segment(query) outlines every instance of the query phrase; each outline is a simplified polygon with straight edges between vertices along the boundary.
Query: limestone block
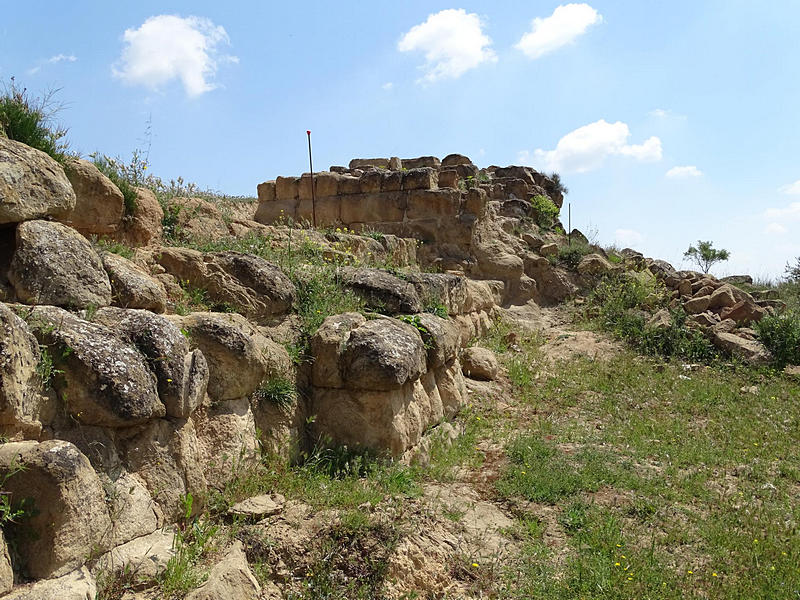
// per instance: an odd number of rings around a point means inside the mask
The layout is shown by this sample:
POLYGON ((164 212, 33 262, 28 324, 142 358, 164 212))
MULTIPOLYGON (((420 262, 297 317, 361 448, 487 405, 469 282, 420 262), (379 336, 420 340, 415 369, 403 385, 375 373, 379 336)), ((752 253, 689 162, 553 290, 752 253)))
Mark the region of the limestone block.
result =
POLYGON ((255 221, 264 224, 270 224, 284 220, 297 220, 297 209, 299 202, 296 198, 287 200, 278 200, 266 202, 260 202, 255 213, 255 221))
POLYGON ((282 177, 278 176, 276 180, 276 200, 294 200, 299 198, 299 185, 300 179, 296 177, 282 177))
POLYGON ((433 217, 448 216, 454 216, 459 213, 461 196, 460 191, 449 189, 436 189, 434 190, 414 190, 409 193, 407 212, 409 219, 424 219, 433 217))
POLYGON ((93 163, 80 159, 73 159, 67 162, 64 170, 75 192, 76 199, 75 208, 61 220, 84 233, 97 234, 104 234, 116 231, 120 224, 125 210, 123 194, 93 163))
POLYGON ((473 165, 472 161, 467 157, 463 155, 459 154, 451 154, 442 159, 442 167, 451 167, 461 165, 473 165))
POLYGON ((442 165, 442 164, 439 158, 432 156, 422 156, 422 157, 402 159, 402 166, 408 170, 427 167, 433 168, 438 170, 442 165))
POLYGON ((338 190, 339 181, 341 178, 340 174, 328 172, 321 172, 315 175, 315 190, 317 197, 335 196, 339 193, 338 190))
MULTIPOLYGON (((315 203, 314 210, 316 213, 316 223, 317 227, 327 227, 341 223, 341 200, 339 196, 332 196, 330 197, 318 197, 315 203)), ((312 211, 312 199, 300 200, 297 210, 297 221, 304 222, 312 223, 314 215, 312 211)))
POLYGON ((366 167, 389 168, 390 158, 376 158, 360 159, 356 158, 351 160, 348 167, 352 170, 366 167))
POLYGON ((407 194, 400 192, 391 192, 389 193, 362 194, 346 196, 341 198, 341 218, 343 223, 360 223, 403 222, 407 204, 407 194))
POLYGON ((427 167, 414 169, 404 172, 402 185, 404 190, 409 190, 432 189, 438 187, 438 173, 435 169, 427 167))
POLYGON ((438 184, 440 188, 451 188, 458 189, 459 177, 457 171, 453 169, 449 169, 447 170, 443 170, 439 172, 438 184))
POLYGON ((467 192, 465 206, 466 212, 473 214, 480 217, 485 214, 488 204, 488 196, 486 191, 481 188, 472 188, 467 192))
POLYGON ((402 190, 403 172, 401 171, 390 171, 383 173, 381 184, 381 190, 384 192, 396 192, 402 190))
POLYGON ((383 174, 381 171, 371 170, 363 173, 360 178, 360 191, 364 194, 375 194, 380 192, 383 178, 383 174))
POLYGON ((338 183, 338 194, 341 195, 357 194, 361 192, 360 182, 360 178, 349 175, 342 175, 338 183))
POLYGON ((259 202, 273 202, 276 198, 276 182, 273 180, 260 183, 257 187, 257 195, 259 202))

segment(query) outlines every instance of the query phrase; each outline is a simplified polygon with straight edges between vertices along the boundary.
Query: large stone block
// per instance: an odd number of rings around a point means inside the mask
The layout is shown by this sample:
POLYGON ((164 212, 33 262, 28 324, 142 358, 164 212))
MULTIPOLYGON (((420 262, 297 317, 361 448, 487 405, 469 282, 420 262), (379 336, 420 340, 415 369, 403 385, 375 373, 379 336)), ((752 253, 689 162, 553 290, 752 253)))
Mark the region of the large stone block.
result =
POLYGON ((316 223, 317 227, 326 227, 341 223, 341 199, 337 196, 317 198, 312 211, 312 200, 301 200, 298 205, 297 216, 297 221, 312 223, 315 211, 316 215, 316 223))
POLYGON ((405 168, 410 170, 425 167, 430 167, 438 170, 442 165, 442 164, 439 158, 432 156, 423 156, 415 158, 402 159, 402 166, 405 168))
POLYGON ((376 158, 360 159, 356 158, 351 160, 348 167, 352 170, 366 167, 389 168, 390 158, 376 158))
POLYGON ((459 154, 450 154, 445 157, 442 161, 442 167, 451 167, 461 165, 473 165, 472 161, 467 157, 463 155, 459 154))
POLYGON ((357 223, 402 222, 404 218, 407 204, 407 194, 400 192, 392 192, 388 193, 363 194, 341 197, 341 218, 343 223, 357 223))
POLYGON ((383 173, 376 170, 371 170, 363 173, 360 178, 360 191, 365 194, 378 193, 380 192, 383 178, 383 173))
POLYGON ((106 176, 92 163, 81 159, 69 160, 65 167, 65 172, 75 192, 76 198, 75 208, 62 221, 85 233, 98 234, 104 234, 116 231, 120 224, 125 210, 123 194, 110 179, 106 176))
POLYGON ((488 203, 488 196, 486 191, 480 188, 471 188, 466 195, 465 208, 466 212, 479 216, 483 216, 485 214, 488 203))
POLYGON ((267 181, 260 183, 257 187, 257 196, 260 202, 270 202, 276 200, 276 183, 273 179, 272 181, 267 181))
POLYGON ((436 189, 434 190, 414 190, 409 193, 408 200, 407 214, 409 219, 424 219, 432 217, 450 216, 454 216, 459 213, 460 207, 461 195, 459 191, 450 189, 436 189))
POLYGON ((403 171, 388 171, 383 173, 381 188, 382 192, 394 192, 402 190, 403 171))
POLYGON ((300 201, 296 199, 291 199, 287 200, 280 200, 260 202, 255 214, 255 221, 264 224, 270 224, 286 220, 297 220, 297 208, 300 201))
POLYGON ((435 169, 427 167, 416 169, 412 169, 404 173, 403 182, 403 189, 407 190, 432 189, 438 187, 438 173, 435 169))
POLYGON ((300 179, 296 177, 282 177, 278 176, 276 180, 276 200, 293 200, 299 198, 299 187, 300 179))
POLYGON ((338 186, 338 194, 341 195, 357 194, 361 192, 360 182, 360 178, 349 175, 343 175, 339 181, 338 186))
POLYGON ((315 175, 316 193, 317 197, 336 196, 339 192, 338 187, 341 176, 340 174, 328 172, 322 172, 315 175))

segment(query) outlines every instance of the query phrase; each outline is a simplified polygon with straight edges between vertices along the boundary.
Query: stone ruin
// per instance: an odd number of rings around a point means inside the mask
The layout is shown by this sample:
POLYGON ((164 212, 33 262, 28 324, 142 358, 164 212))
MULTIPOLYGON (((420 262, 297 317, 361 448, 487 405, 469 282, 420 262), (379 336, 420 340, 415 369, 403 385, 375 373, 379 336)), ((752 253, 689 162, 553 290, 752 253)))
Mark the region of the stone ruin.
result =
POLYGON ((356 232, 373 231, 418 239, 421 243, 417 255, 421 264, 442 271, 455 273, 475 279, 503 282, 502 302, 523 303, 531 298, 541 302, 560 301, 576 289, 568 279, 552 270, 548 262, 535 253, 547 240, 531 238, 526 242, 519 238, 520 222, 536 217, 529 200, 536 195, 548 197, 559 209, 563 203, 563 195, 553 180, 529 167, 518 166, 478 168, 467 156, 452 153, 441 160, 437 157, 353 159, 347 167, 332 166, 329 171, 314 174, 315 212, 312 207, 311 175, 306 173, 299 177, 281 177, 258 185, 259 204, 254 220, 266 224, 294 222, 311 223, 315 213, 317 227, 345 227, 356 232))

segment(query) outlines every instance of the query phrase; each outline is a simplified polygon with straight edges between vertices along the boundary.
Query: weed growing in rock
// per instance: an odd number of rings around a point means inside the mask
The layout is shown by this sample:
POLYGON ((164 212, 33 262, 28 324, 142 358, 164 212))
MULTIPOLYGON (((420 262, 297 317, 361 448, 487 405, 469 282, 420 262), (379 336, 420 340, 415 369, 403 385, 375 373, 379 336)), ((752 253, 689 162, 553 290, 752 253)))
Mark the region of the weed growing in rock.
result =
POLYGON ((562 246, 559 249, 556 260, 570 270, 576 270, 583 257, 592 252, 593 250, 589 244, 577 242, 571 244, 562 246))
POLYGON ((255 393, 255 398, 260 402, 267 402, 279 408, 287 408, 292 406, 297 400, 297 390, 295 384, 290 380, 282 376, 274 376, 264 382, 255 393))
POLYGON ((68 145, 65 139, 67 131, 53 120, 62 107, 53 100, 57 90, 47 92, 41 98, 32 97, 26 88, 20 89, 13 77, 0 96, 0 125, 9 139, 20 142, 46 153, 60 163, 64 163, 68 155, 68 145))
POLYGON ((541 228, 550 229, 554 226, 560 211, 558 207, 547 196, 541 195, 535 195, 530 200, 532 208, 534 212, 536 222, 541 228))

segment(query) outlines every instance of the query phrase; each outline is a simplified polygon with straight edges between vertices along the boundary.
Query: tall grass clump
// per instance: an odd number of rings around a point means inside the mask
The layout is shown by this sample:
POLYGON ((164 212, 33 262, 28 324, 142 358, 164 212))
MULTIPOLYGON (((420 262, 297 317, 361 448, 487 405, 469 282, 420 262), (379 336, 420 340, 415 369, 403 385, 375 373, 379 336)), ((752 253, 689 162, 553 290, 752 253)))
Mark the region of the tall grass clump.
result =
POLYGON ((10 84, 6 86, 0 98, 0 125, 9 139, 17 141, 44 152, 60 163, 64 163, 67 157, 68 144, 65 139, 67 130, 55 122, 54 118, 62 106, 54 102, 55 90, 50 91, 39 97, 32 97, 26 88, 19 89, 12 76, 10 84))
POLYGON ((800 311, 792 310, 779 315, 769 315, 754 324, 760 339, 773 355, 774 364, 781 368, 789 364, 796 365, 800 364, 800 311))

